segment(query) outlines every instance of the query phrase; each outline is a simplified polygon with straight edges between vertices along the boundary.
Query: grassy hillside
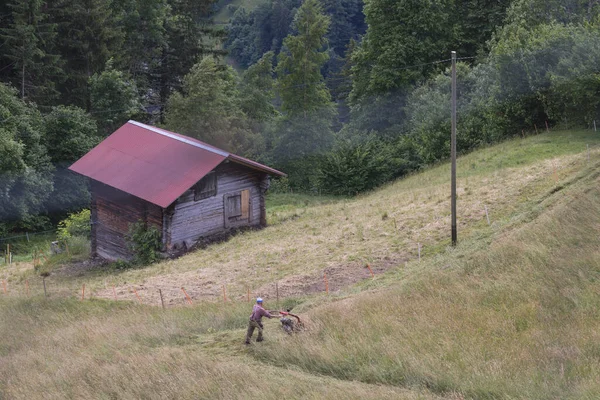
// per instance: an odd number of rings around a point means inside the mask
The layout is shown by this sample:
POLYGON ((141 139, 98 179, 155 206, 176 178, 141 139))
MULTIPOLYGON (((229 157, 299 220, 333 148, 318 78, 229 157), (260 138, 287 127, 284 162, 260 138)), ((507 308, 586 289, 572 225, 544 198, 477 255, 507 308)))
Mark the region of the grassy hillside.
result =
POLYGON ((450 398, 598 398, 600 394, 600 152, 600 135, 584 132, 557 132, 508 142, 467 155, 459 159, 459 247, 449 247, 449 165, 438 166, 353 200, 283 195, 269 198, 269 229, 245 233, 187 256, 145 268, 117 273, 86 266, 57 269, 48 280, 52 299, 22 296, 25 278, 35 294, 41 290, 32 272, 22 265, 7 271, 10 293, 0 297, 0 398, 115 398, 216 398, 450 398), (266 323, 267 342, 246 349, 242 344, 249 306, 245 301, 247 288, 268 298, 267 306, 275 309, 274 284, 278 281, 283 304, 292 305, 307 320, 308 330, 292 338, 282 334, 275 319, 266 323), (135 299, 134 287, 145 303, 158 305, 157 288, 163 289, 172 305, 182 303, 181 286, 194 298, 195 306, 169 307, 164 313, 159 307, 104 300, 75 301, 84 282, 96 297, 111 297, 113 282, 120 298, 135 299), (223 283, 232 302, 219 303, 223 283), (323 271, 327 273, 331 292, 324 295, 323 271), (377 275, 371 280, 364 263, 370 263, 377 275), (491 225, 487 224, 484 207, 489 207, 491 225), (422 260, 418 260, 417 242, 422 245, 422 260))
MULTIPOLYGON (((252 294, 274 299, 276 281, 282 296, 299 296, 325 291, 323 273, 327 274, 330 290, 334 291, 371 276, 365 266, 368 262, 377 275, 402 265, 402 274, 410 274, 421 268, 417 260, 419 243, 423 260, 445 251, 449 243, 449 166, 444 164, 389 185, 373 193, 353 199, 341 199, 288 195, 268 197, 268 219, 271 227, 258 232, 245 232, 228 241, 188 255, 176 260, 166 261, 146 268, 116 272, 100 268, 59 271, 48 279, 54 289, 77 295, 84 282, 88 292, 100 297, 113 298, 113 284, 119 298, 135 300, 134 288, 145 303, 159 305, 158 289, 162 290, 168 304, 184 304, 182 286, 193 299, 221 299, 224 284, 228 297, 235 299, 245 299, 249 289, 252 294)), ((582 132, 558 132, 550 134, 518 139, 475 152, 458 160, 458 218, 460 239, 487 238, 499 231, 509 230, 538 208, 538 197, 571 179, 585 166, 586 146, 600 143, 600 135, 582 132), (486 223, 485 206, 489 211, 491 226, 486 223)), ((18 281, 24 279, 20 275, 14 278, 18 281)))
POLYGON ((559 191, 550 191, 538 198, 537 210, 523 216, 530 223, 516 227, 509 233, 469 242, 428 261, 421 274, 407 274, 387 289, 365 292, 321 307, 310 313, 313 325, 311 331, 294 339, 278 338, 273 345, 256 347, 253 352, 259 359, 274 365, 296 365, 305 371, 369 383, 380 383, 404 387, 426 387, 441 394, 453 390, 474 398, 518 398, 535 399, 600 398, 600 162, 596 161, 591 170, 585 170, 559 191))

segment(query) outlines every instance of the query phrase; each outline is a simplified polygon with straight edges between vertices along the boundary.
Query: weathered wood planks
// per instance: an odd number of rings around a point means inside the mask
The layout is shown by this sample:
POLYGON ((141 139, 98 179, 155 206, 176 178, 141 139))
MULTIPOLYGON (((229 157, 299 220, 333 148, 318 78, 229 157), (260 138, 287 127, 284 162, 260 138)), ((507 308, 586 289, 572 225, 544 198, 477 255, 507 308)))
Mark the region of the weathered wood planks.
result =
POLYGON ((148 225, 155 226, 162 234, 163 251, 184 249, 192 246, 200 239, 223 234, 232 229, 248 226, 266 226, 266 216, 264 194, 269 186, 268 174, 233 163, 225 162, 213 170, 216 177, 216 190, 214 195, 204 198, 195 191, 204 186, 197 184, 187 191, 174 203, 165 209, 119 190, 92 180, 92 203, 91 207, 92 229, 92 255, 112 260, 133 258, 126 238, 131 224, 141 221, 148 225))
POLYGON ((148 226, 155 226, 159 231, 163 231, 163 213, 160 207, 131 195, 98 182, 92 180, 92 208, 91 212, 92 222, 92 233, 91 238, 92 256, 98 256, 107 260, 130 259, 132 255, 126 238, 131 224, 141 221, 148 226))
POLYGON ((217 189, 215 195, 199 201, 194 201, 194 192, 193 188, 189 190, 178 199, 173 208, 173 213, 166 221, 169 238, 166 242, 169 249, 177 249, 183 246, 189 247, 199 239, 223 233, 231 229, 246 226, 260 226, 265 219, 262 215, 261 202, 264 203, 264 190, 261 184, 266 174, 231 163, 225 163, 216 168, 217 189), (231 218, 226 217, 227 211, 226 200, 230 196, 241 195, 245 190, 244 203, 240 204, 242 215, 231 218))

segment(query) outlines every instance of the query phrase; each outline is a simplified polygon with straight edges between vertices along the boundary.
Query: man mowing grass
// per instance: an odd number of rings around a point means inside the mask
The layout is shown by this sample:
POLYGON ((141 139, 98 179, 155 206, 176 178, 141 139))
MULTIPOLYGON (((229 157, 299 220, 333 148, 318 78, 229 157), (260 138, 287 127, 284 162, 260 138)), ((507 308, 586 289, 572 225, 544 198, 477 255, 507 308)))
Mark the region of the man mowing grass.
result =
POLYGON ((245 344, 250 344, 250 341, 255 329, 258 329, 258 335, 256 341, 259 342, 263 342, 263 325, 261 321, 263 316, 270 319, 274 317, 267 311, 263 307, 263 299, 258 297, 251 313, 248 327, 245 344))

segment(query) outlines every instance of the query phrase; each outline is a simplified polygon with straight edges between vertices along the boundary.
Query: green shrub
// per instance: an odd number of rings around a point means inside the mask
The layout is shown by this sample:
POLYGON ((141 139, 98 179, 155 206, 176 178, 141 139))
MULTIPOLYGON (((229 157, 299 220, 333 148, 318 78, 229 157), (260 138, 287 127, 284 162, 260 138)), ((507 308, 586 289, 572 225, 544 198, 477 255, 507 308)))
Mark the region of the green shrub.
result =
POLYGON ((288 177, 282 177, 280 178, 271 180, 269 190, 270 193, 289 193, 290 191, 290 185, 288 177))
POLYGON ((125 270, 131 268, 135 266, 131 263, 124 260, 118 260, 116 261, 110 265, 111 268, 115 270, 125 270))
POLYGON ((414 167, 404 151, 407 143, 400 141, 387 141, 376 139, 372 139, 359 144, 341 143, 338 148, 327 155, 319 165, 319 185, 324 193, 339 195, 353 195, 373 189, 380 185, 406 173, 414 167))
POLYGON ((147 225, 140 221, 130 225, 128 234, 129 248, 134 252, 134 263, 138 265, 149 265, 159 260, 159 253, 161 246, 161 234, 155 226, 148 227, 147 225))
POLYGON ((77 236, 89 238, 91 230, 90 217, 91 214, 89 209, 85 209, 77 213, 72 213, 65 219, 58 223, 57 236, 58 240, 67 240, 75 236, 77 236))

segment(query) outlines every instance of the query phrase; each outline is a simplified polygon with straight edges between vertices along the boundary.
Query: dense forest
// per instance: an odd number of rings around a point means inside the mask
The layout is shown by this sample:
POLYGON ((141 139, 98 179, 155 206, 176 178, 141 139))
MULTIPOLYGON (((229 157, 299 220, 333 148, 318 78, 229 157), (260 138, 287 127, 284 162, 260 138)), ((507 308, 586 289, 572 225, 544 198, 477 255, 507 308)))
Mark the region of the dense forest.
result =
POLYGON ((9 0, 0 6, 0 236, 10 231, 48 229, 67 213, 86 207, 90 199, 86 183, 65 169, 128 119, 156 124, 272 165, 290 174, 287 179, 274 183, 272 189, 350 195, 362 192, 449 156, 450 108, 449 52, 456 50, 459 57, 459 152, 465 152, 547 124, 587 127, 600 117, 600 0, 363 0, 263 0, 249 10, 243 5, 225 5, 207 0, 9 0), (215 24, 212 17, 220 7, 229 7, 232 17, 227 24, 215 24))

